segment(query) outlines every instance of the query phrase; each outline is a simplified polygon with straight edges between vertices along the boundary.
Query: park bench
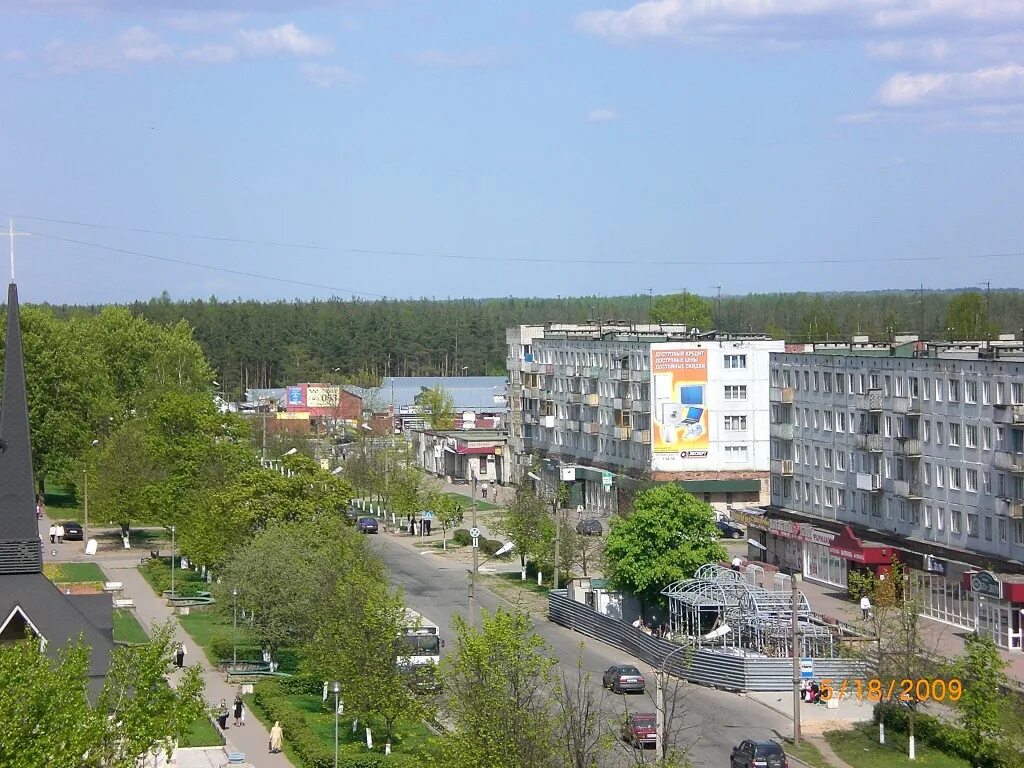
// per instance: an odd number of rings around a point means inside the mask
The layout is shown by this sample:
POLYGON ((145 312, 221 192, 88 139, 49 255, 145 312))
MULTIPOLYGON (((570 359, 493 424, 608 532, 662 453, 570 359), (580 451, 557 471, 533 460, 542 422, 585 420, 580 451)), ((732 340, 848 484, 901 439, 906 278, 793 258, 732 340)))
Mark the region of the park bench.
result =
POLYGON ((123 583, 118 581, 108 581, 104 583, 103 589, 105 592, 118 593, 123 591, 123 583))
POLYGON ((134 608, 134 602, 132 598, 115 598, 113 602, 115 608, 134 608))

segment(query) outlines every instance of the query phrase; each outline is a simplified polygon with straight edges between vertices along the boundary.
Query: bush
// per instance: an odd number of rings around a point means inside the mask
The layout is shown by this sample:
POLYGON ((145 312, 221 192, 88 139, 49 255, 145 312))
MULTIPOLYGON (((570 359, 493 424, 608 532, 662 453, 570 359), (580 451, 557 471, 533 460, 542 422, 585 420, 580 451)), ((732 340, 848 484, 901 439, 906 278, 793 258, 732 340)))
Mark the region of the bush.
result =
POLYGON ((485 538, 480 541, 479 545, 481 552, 485 555, 490 556, 494 556, 503 543, 501 541, 485 538))
POLYGON ((468 529, 460 529, 455 530, 452 535, 452 542, 463 547, 471 544, 472 538, 468 529))

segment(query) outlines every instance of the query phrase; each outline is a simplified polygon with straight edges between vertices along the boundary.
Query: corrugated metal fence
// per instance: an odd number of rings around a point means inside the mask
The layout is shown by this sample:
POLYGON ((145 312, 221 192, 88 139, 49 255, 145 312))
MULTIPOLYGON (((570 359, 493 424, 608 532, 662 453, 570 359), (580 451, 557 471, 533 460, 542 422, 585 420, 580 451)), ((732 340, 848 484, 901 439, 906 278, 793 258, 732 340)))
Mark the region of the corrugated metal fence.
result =
MULTIPOLYGON (((793 688, 793 665, 791 659, 735 656, 710 650, 698 650, 691 654, 677 653, 666 667, 671 674, 693 682, 733 691, 787 691, 793 688)), ((549 617, 551 621, 620 649, 656 667, 661 667, 667 655, 681 646, 647 634, 625 623, 600 614, 584 604, 572 601, 563 589, 549 591, 549 617)), ((864 676, 863 663, 850 659, 814 659, 814 675, 816 679, 852 679, 864 676)))

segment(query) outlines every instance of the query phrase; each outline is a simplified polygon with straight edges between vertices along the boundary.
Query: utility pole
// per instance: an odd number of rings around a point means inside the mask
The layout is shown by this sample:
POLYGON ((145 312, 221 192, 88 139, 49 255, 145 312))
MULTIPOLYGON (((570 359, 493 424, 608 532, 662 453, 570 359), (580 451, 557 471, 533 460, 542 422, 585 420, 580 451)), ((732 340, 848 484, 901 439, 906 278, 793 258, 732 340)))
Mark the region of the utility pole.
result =
POLYGON ((553 585, 553 589, 557 590, 559 586, 560 539, 561 537, 561 522, 558 509, 558 494, 557 489, 553 493, 552 500, 553 514, 556 527, 555 533, 554 548, 553 585))
POLYGON ((794 745, 799 746, 801 739, 800 696, 800 682, 801 678, 800 661, 800 638, 798 613, 799 599, 798 585, 794 573, 791 577, 792 587, 792 638, 793 670, 793 707, 794 745))
POLYGON ((716 285, 717 292, 716 319, 715 327, 720 327, 722 322, 721 313, 721 295, 722 285, 716 285))
MULTIPOLYGON (((470 622, 473 627, 478 627, 477 608, 476 602, 475 585, 476 577, 478 566, 478 540, 475 536, 472 541, 472 569, 470 573, 469 594, 470 622)), ((477 531, 477 514, 476 497, 477 479, 474 473, 471 480, 471 528, 473 532, 477 531)))
POLYGON ((920 335, 919 337, 922 342, 926 340, 925 333, 926 335, 925 322, 925 308, 923 292, 923 284, 921 282, 919 292, 920 325, 920 335))

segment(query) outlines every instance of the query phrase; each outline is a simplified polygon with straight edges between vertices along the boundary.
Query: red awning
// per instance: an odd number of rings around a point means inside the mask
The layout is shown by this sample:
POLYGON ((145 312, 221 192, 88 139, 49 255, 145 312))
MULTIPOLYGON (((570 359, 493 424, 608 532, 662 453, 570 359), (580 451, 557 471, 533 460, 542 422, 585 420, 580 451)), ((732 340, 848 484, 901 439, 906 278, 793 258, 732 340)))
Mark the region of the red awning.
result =
POLYGON ((476 455, 495 454, 495 446, 458 446, 455 451, 460 455, 476 455))
POLYGON ((845 526, 841 532, 829 543, 829 550, 832 555, 864 565, 887 565, 892 563, 894 551, 892 547, 884 546, 879 544, 865 543, 854 534, 850 526, 845 526))

